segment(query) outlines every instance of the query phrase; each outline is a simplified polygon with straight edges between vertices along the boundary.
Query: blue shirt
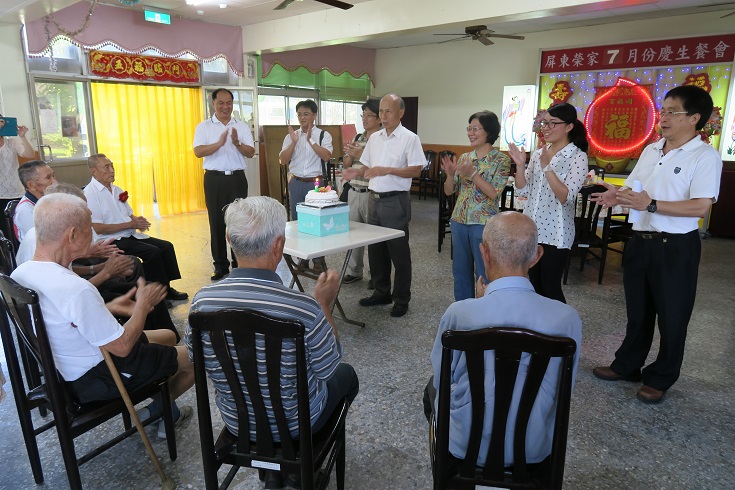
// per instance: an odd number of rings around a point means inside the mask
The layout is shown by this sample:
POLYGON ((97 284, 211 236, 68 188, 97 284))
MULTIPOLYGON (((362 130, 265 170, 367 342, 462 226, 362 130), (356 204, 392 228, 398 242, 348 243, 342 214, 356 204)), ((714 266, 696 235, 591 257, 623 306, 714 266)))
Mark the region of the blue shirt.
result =
MULTIPOLYGON (((250 309, 275 317, 301 321, 305 327, 306 364, 309 392, 311 423, 315 422, 324 409, 327 398, 326 382, 334 373, 341 360, 342 349, 317 300, 303 293, 287 288, 275 272, 263 269, 235 268, 226 279, 204 287, 194 297, 191 308, 192 312, 210 312, 233 307, 250 309)), ((215 356, 208 334, 203 333, 202 340, 206 371, 213 383, 215 391, 215 401, 229 430, 234 434, 238 434, 237 410, 225 376, 215 356)), ((284 343, 281 365, 281 393, 286 417, 293 437, 298 437, 298 418, 296 388, 296 353, 294 343, 284 343)), ((278 442, 279 438, 272 410, 267 382, 265 362, 265 343, 261 336, 256 336, 256 345, 260 386, 269 416, 274 439, 278 442)), ((187 326, 185 341, 191 359, 193 357, 191 347, 191 329, 187 326)), ((251 410, 251 438, 255 439, 255 421, 251 410)), ((248 407, 250 407, 249 397, 243 381, 242 385, 248 407)), ((232 347, 231 352, 236 356, 236 352, 232 347)), ((236 371, 241 370, 236 362, 236 371)))
MULTIPOLYGON (((578 344, 574 359, 573 382, 576 374, 582 338, 582 327, 581 320, 576 310, 569 305, 537 295, 528 279, 524 277, 514 276, 497 279, 488 285, 484 297, 464 300, 452 304, 442 317, 430 359, 433 368, 435 388, 439 385, 442 353, 441 336, 446 330, 473 330, 499 326, 526 328, 546 335, 570 337, 578 344)), ((531 413, 526 440, 527 463, 537 463, 543 461, 551 452, 556 405, 556 396, 560 359, 551 360, 531 413)), ((472 411, 465 356, 455 354, 451 366, 450 427, 449 451, 456 457, 463 460, 467 449, 472 411)), ((491 435, 494 404, 494 354, 489 350, 485 355, 485 412, 482 441, 477 464, 484 465, 491 435)), ((513 433, 520 396, 519 389, 524 381, 530 356, 525 353, 521 360, 506 431, 505 466, 513 465, 513 433)))

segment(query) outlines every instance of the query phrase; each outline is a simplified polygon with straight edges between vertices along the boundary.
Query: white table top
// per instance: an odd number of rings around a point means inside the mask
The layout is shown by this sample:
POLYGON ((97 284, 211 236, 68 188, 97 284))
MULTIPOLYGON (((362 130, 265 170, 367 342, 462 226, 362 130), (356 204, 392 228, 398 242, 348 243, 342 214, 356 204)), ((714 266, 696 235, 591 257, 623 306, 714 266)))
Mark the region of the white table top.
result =
POLYGON ((284 253, 302 259, 310 259, 346 251, 352 249, 397 238, 404 236, 404 231, 356 222, 349 221, 350 228, 349 232, 321 237, 298 232, 297 221, 287 222, 284 253))

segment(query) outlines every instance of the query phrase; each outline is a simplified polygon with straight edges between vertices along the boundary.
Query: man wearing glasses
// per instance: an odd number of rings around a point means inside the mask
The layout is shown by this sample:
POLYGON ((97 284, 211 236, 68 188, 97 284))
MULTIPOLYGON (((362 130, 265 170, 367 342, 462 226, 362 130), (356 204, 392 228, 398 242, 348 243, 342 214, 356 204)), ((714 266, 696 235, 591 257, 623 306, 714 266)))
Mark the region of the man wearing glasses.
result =
POLYGON ((279 155, 281 165, 289 165, 289 172, 293 175, 288 183, 290 207, 290 220, 297 220, 296 204, 304 201, 307 193, 314 189, 316 180, 323 182, 323 177, 326 173, 326 168, 323 168, 322 161, 328 161, 331 157, 333 149, 331 135, 327 132, 316 127, 315 122, 318 111, 318 105, 312 100, 304 100, 297 103, 296 110, 300 128, 294 131, 290 124, 288 128, 288 133, 284 139, 282 150, 279 155))
POLYGON ((622 189, 603 183, 609 190, 591 197, 609 207, 618 204, 641 212, 639 220, 633 224, 633 235, 626 245, 623 262, 627 315, 628 320, 625 338, 610 366, 597 367, 593 371, 596 377, 608 381, 642 381, 643 385, 637 393, 637 398, 645 403, 658 403, 679 377, 684 351, 687 329, 694 305, 701 248, 698 223, 718 197, 723 164, 717 151, 703 141, 698 133, 708 121, 713 111, 713 100, 706 91, 695 86, 681 86, 668 91, 659 115, 662 138, 645 149, 622 189), (659 326, 660 346, 656 361, 643 368, 652 344, 656 320, 659 326), (637 193, 631 189, 635 181, 641 181, 643 190, 637 193))

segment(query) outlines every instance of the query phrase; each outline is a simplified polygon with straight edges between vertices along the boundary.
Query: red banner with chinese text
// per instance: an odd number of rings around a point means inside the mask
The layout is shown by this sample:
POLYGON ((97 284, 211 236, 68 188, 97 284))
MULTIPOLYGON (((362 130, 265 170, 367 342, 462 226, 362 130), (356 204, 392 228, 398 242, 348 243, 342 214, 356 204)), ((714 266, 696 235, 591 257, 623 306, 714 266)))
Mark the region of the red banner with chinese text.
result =
POLYGON ((614 87, 597 87, 595 99, 588 109, 585 118, 585 125, 588 131, 588 138, 591 148, 590 155, 625 157, 637 157, 652 135, 655 122, 655 107, 650 92, 650 86, 637 85, 633 82, 620 78, 614 87))
POLYGON ((185 83, 194 83, 199 82, 199 64, 195 61, 129 54, 98 51, 91 51, 90 56, 91 70, 95 75, 114 78, 185 83))
POLYGON ((541 65, 541 73, 559 73, 613 69, 622 69, 661 66, 686 65, 717 63, 731 63, 735 55, 735 34, 729 34, 677 39, 646 41, 642 42, 549 50, 542 50, 541 65))

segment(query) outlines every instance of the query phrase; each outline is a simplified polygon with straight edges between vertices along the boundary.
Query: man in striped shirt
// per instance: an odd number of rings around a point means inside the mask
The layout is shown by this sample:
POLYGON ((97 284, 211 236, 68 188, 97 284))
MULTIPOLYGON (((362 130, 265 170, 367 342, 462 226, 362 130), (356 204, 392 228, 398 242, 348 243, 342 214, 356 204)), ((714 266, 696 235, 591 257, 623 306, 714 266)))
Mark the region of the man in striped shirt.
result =
MULTIPOLYGON (((296 320, 304 323, 311 420, 314 432, 322 428, 340 401, 346 397, 351 402, 358 393, 359 383, 354 369, 348 364, 341 362, 342 351, 330 306, 338 291, 339 274, 331 270, 318 277, 313 297, 284 286, 275 271, 282 257, 285 240, 286 210, 278 201, 266 196, 256 196, 237 200, 228 206, 225 215, 226 237, 236 256, 238 267, 224 280, 204 287, 196 295, 192 303, 192 311, 210 312, 232 307, 252 309, 271 316, 296 320)), ((237 411, 223 372, 214 354, 209 338, 205 333, 202 338, 205 360, 205 368, 215 388, 217 405, 228 428, 233 434, 238 435, 237 411)), ((284 349, 282 360, 282 394, 285 412, 292 435, 297 436, 298 420, 295 373, 296 369, 295 349, 284 349)), ((192 359, 190 338, 191 332, 187 329, 185 340, 192 359)), ((278 440, 275 420, 270 413, 273 435, 278 440)), ((261 384, 267 384, 266 373, 260 372, 261 384)), ((254 424, 251 428, 251 439, 255 437, 254 424)), ((265 395, 266 406, 270 406, 269 397, 265 395)), ((260 348, 264 348, 264 342, 260 339, 260 348)))

